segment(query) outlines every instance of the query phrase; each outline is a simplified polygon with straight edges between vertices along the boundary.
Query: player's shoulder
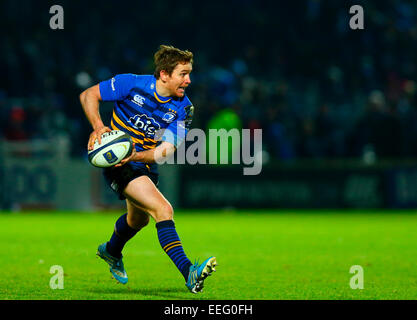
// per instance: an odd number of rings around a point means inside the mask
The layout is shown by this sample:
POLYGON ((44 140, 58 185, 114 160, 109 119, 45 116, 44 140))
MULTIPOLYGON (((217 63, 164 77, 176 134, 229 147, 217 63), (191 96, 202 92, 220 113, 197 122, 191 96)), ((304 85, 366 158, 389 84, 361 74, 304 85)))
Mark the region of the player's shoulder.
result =
POLYGON ((153 75, 144 75, 129 73, 123 73, 121 74, 117 74, 114 78, 116 79, 120 79, 124 81, 127 81, 132 82, 138 85, 145 85, 149 83, 153 82, 154 78, 153 75))
POLYGON ((178 109, 179 109, 187 113, 187 111, 191 108, 193 108, 192 102, 190 100, 185 94, 184 97, 183 97, 179 99, 174 100, 173 103, 175 103, 178 109))

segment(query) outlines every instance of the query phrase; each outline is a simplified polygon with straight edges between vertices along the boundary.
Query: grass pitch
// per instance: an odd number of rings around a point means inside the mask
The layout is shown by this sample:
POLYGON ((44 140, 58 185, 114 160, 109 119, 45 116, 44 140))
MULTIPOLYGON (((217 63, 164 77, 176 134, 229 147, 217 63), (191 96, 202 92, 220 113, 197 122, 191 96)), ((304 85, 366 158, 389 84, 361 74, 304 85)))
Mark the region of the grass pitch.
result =
POLYGON ((70 213, 54 212, 8 213, 0 214, 0 259, 2 270, 0 277, 0 299, 60 300, 65 299, 99 300, 106 299, 150 300, 205 299, 224 300, 341 299, 417 299, 417 214, 413 211, 247 211, 226 212, 205 211, 177 211, 175 215, 176 227, 189 259, 200 258, 200 262, 211 255, 216 255, 218 262, 217 272, 207 279, 203 293, 193 295, 187 291, 182 277, 174 265, 160 247, 153 221, 125 245, 124 262, 129 278, 128 284, 122 286, 112 279, 106 264, 95 256, 97 246, 110 238, 116 219, 123 213, 70 213), (52 265, 60 265, 64 270, 64 289, 50 289, 50 280, 54 275, 49 272, 52 265), (350 280, 354 275, 349 272, 352 265, 361 265, 364 272, 364 289, 351 289, 350 280))

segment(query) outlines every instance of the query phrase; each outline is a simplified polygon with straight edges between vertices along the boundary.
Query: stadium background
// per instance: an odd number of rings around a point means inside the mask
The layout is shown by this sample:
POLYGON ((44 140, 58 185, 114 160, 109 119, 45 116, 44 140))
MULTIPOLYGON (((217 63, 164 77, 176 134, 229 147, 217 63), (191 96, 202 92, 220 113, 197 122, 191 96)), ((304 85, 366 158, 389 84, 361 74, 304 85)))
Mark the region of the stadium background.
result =
MULTIPOLYGON (((49 24, 51 4, 26 1, 24 6, 12 1, 2 2, 0 105, 2 141, 13 144, 3 144, 3 161, 7 161, 14 146, 24 141, 29 147, 23 159, 42 157, 42 152, 60 153, 62 159, 85 159, 85 142, 91 130, 78 101, 78 94, 87 87, 120 73, 152 73, 152 55, 160 43, 168 43, 195 52, 195 66, 188 94, 196 107, 193 126, 206 130, 231 115, 237 115, 234 127, 263 129, 263 173, 258 177, 242 177, 241 168, 230 166, 227 179, 209 179, 217 169, 201 165, 196 168, 180 167, 180 180, 187 185, 187 177, 195 177, 193 170, 200 172, 200 190, 202 194, 213 193, 212 183, 246 184, 250 181, 265 179, 266 190, 276 190, 251 199, 247 189, 237 189, 226 197, 206 204, 212 207, 221 206, 340 207, 415 207, 416 199, 414 159, 417 152, 415 58, 417 30, 415 24, 415 4, 410 1, 392 1, 364 2, 366 29, 353 31, 349 27, 351 2, 340 3, 313 0, 290 3, 245 0, 228 2, 184 3, 128 1, 116 6, 110 2, 60 2, 64 9, 64 30, 50 30, 49 24), (42 141, 52 141, 59 151, 42 146, 42 141), (268 194, 282 194, 282 197, 268 197, 268 194), (365 189, 356 194, 359 187, 365 189)), ((23 174, 22 182, 13 184, 16 189, 10 189, 10 174, 3 172, 3 208, 10 208, 31 189, 41 195, 56 194, 55 173, 23 174)), ((205 206, 199 197, 191 203, 172 195, 178 206, 205 206)), ((111 108, 110 104, 102 106, 104 119, 109 119, 111 108)), ((6 167, 9 172, 22 172, 26 169, 6 167)))
MULTIPOLYGON (((51 217, 61 211, 104 212, 120 212, 123 205, 104 184, 99 170, 90 166, 86 159, 86 143, 91 130, 77 97, 86 88, 119 73, 153 73, 153 54, 160 44, 169 44, 194 52, 195 60, 192 83, 187 93, 196 108, 192 127, 206 130, 221 125, 238 128, 263 129, 263 170, 259 176, 242 176, 242 165, 168 165, 161 167, 161 189, 181 216, 182 209, 215 214, 223 210, 248 209, 252 213, 269 208, 274 214, 290 209, 373 209, 371 216, 378 216, 382 209, 411 208, 409 226, 415 225, 413 209, 417 206, 417 125, 416 85, 417 4, 409 0, 376 1, 324 1, 318 0, 276 1, 232 0, 224 1, 126 1, 115 3, 111 1, 44 1, 0 1, 0 138, 1 142, 0 173, 0 206, 4 213, 44 211, 51 217), (365 15, 365 30, 349 29, 349 8, 355 4, 363 5, 365 15), (64 30, 51 30, 49 7, 59 3, 64 9, 64 30)), ((102 119, 109 119, 112 103, 102 103, 102 119)), ((365 230, 379 225, 374 221, 365 230)), ((305 297, 332 297, 313 294, 305 297)), ((385 225, 380 229, 389 234, 385 225)), ((415 237, 403 241, 415 242, 415 237)), ((8 297, 19 298, 19 293, 8 297)))

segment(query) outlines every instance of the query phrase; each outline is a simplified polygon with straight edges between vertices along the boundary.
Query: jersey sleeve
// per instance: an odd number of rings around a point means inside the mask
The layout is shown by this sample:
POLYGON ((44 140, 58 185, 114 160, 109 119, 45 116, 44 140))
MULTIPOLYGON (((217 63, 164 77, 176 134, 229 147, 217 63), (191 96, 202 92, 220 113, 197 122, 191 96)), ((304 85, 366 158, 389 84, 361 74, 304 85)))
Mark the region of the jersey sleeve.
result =
POLYGON ((123 100, 128 96, 131 89, 135 83, 136 75, 130 74, 119 74, 108 80, 99 83, 99 88, 102 100, 105 101, 112 101, 123 100))
POLYGON ((184 141, 187 134, 190 129, 193 115, 194 111, 194 106, 191 104, 184 108, 183 112, 178 116, 177 120, 171 123, 164 132, 161 140, 169 142, 173 144, 177 148, 184 141))

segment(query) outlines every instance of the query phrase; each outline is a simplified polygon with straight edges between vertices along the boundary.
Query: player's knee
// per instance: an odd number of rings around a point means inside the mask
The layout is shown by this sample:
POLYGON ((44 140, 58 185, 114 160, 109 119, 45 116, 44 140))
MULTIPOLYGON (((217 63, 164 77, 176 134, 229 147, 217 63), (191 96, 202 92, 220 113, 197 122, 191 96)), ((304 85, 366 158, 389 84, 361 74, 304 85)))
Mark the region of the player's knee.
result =
POLYGON ((172 220, 173 218, 173 209, 170 203, 169 204, 168 202, 163 204, 157 209, 156 216, 157 220, 161 221, 164 220, 172 220))

